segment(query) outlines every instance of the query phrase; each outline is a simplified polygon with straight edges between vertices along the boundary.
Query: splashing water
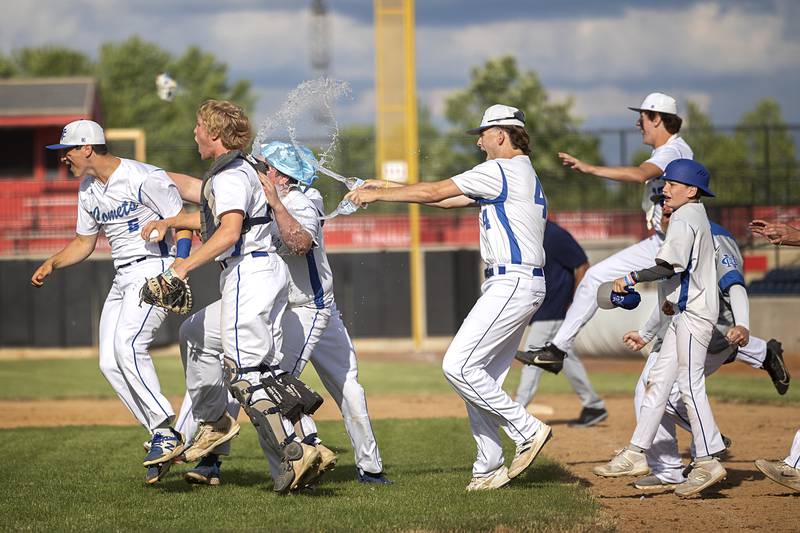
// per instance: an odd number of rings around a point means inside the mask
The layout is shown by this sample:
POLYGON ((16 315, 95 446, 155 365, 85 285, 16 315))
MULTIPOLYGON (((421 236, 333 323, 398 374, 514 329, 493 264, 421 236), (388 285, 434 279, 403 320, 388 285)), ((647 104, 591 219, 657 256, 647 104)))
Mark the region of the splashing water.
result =
MULTIPOLYGON (((301 151, 297 151, 315 170, 341 182, 350 190, 363 186, 364 181, 358 178, 344 176, 324 167, 332 159, 337 145, 339 130, 332 108, 333 103, 338 99, 351 94, 351 88, 347 82, 322 77, 312 80, 304 81, 289 93, 282 107, 273 115, 264 120, 259 129, 253 143, 252 152, 255 156, 270 135, 274 136, 283 130, 288 134, 290 142, 298 148, 296 135, 298 121, 303 114, 309 115, 320 109, 328 124, 330 140, 326 148, 322 150, 317 160, 309 159, 301 151)), ((357 211, 358 206, 349 201, 343 199, 334 211, 321 218, 328 219, 341 215, 348 215, 357 211)))
POLYGON ((332 108, 333 103, 340 98, 351 95, 351 88, 347 82, 322 77, 312 80, 308 80, 301 83, 287 95, 286 101, 274 115, 267 117, 261 125, 255 137, 252 150, 253 154, 257 154, 261 144, 265 143, 269 136, 275 137, 285 131, 293 145, 298 146, 296 133, 298 122, 302 116, 310 116, 315 110, 319 109, 327 122, 328 133, 330 140, 327 147, 321 152, 318 163, 314 167, 323 167, 332 157, 338 141, 339 129, 332 108))

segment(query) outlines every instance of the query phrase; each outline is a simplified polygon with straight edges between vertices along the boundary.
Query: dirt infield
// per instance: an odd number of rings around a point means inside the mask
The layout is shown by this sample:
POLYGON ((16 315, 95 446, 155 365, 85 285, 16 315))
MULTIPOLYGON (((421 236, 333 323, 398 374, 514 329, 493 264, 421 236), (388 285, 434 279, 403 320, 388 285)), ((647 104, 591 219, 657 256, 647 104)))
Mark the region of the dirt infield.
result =
MULTIPOLYGON (((574 429, 565 424, 581 410, 577 398, 569 395, 540 395, 534 410, 554 428, 554 438, 544 452, 563 463, 575 476, 577 481, 586 486, 604 507, 604 523, 614 523, 619 531, 715 530, 765 529, 775 531, 797 531, 800 520, 800 496, 769 481, 752 465, 756 458, 784 458, 799 423, 796 406, 752 405, 715 403, 715 413, 722 429, 734 442, 730 456, 725 463, 729 476, 719 490, 700 499, 681 500, 669 493, 642 493, 623 479, 610 480, 596 477, 591 472, 592 467, 609 459, 615 450, 627 442, 635 425, 630 397, 613 397, 606 400, 610 418, 593 429, 574 429)), ((0 402, 0 412, 4 413, 0 427, 84 425, 130 425, 135 422, 117 399, 0 402)), ((403 418, 466 417, 463 403, 453 394, 439 395, 377 395, 370 398, 370 410, 373 418, 403 418)), ((339 414, 332 402, 326 402, 315 419, 338 420, 339 414)), ((688 442, 685 434, 681 434, 682 445, 688 442)), ((170 400, 177 406, 181 399, 177 397, 170 400)), ((466 476, 469 465, 464 465, 466 476)))

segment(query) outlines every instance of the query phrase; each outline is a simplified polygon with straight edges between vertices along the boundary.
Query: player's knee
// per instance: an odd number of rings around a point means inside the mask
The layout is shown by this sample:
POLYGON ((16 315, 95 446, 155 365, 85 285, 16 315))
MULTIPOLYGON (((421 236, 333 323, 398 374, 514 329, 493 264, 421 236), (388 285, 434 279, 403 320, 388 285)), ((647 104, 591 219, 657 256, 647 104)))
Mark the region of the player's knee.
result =
POLYGON ((442 368, 445 378, 451 383, 460 383, 464 381, 463 374, 463 363, 460 359, 455 357, 448 353, 443 359, 442 368))
POLYGON ((99 362, 99 367, 101 372, 108 381, 112 381, 113 377, 118 375, 120 372, 116 359, 112 356, 101 356, 99 362))
POLYGON ((342 388, 342 392, 341 407, 343 411, 346 410, 352 416, 358 416, 362 415, 361 411, 366 411, 366 405, 364 389, 357 381, 346 381, 342 388))

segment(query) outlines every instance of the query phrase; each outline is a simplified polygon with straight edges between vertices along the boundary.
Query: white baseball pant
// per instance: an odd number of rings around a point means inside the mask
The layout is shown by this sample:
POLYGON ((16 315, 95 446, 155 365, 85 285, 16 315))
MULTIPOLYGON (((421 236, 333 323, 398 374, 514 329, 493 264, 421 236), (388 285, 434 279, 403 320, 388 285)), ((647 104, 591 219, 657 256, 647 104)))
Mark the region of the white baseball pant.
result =
MULTIPOLYGON (((348 434, 352 443, 357 467, 366 472, 379 473, 384 470, 369 416, 364 389, 358 381, 358 369, 356 355, 352 342, 335 302, 329 307, 321 309, 301 306, 288 307, 282 321, 283 341, 281 368, 297 377, 301 375, 309 360, 322 381, 323 385, 339 407, 348 434)), ((304 416, 302 422, 304 435, 313 436, 318 432, 312 417, 304 416)))
POLYGON ((654 440, 669 400, 670 393, 676 382, 682 399, 685 405, 692 432, 695 457, 709 456, 723 450, 724 446, 706 394, 705 383, 706 346, 693 336, 686 324, 685 316, 682 312, 674 317, 666 333, 660 350, 648 373, 636 428, 630 442, 634 445, 646 450, 650 448, 654 440))
POLYGON ((633 271, 642 269, 652 266, 663 241, 658 235, 654 235, 622 250, 589 268, 580 283, 574 294, 572 303, 569 307, 562 325, 551 341, 555 345, 566 352, 571 348, 575 338, 583 327, 593 316, 598 308, 596 300, 598 287, 603 283, 623 276, 633 271))
POLYGON ((101 312, 99 327, 99 365, 101 371, 123 403, 143 426, 152 433, 156 428, 169 426, 175 414, 169 402, 161 392, 159 380, 148 350, 156 332, 167 316, 166 310, 151 305, 140 305, 139 291, 146 278, 157 276, 171 265, 173 258, 153 258, 119 268, 101 312))
MULTIPOLYGON (((571 386, 579 397, 583 408, 604 409, 604 402, 597 394, 591 384, 585 368, 573 349, 568 349, 568 356, 564 361, 563 371, 571 386)), ((526 407, 536 393, 544 370, 532 365, 523 365, 516 394, 516 402, 526 407)), ((531 324, 525 344, 525 349, 529 351, 543 348, 546 342, 550 341, 564 320, 547 320, 545 321, 535 321, 531 324)))
POLYGON ((542 423, 531 415, 501 388, 528 322, 545 297, 545 278, 510 274, 492 276, 482 284, 482 294, 454 337, 443 359, 443 374, 465 402, 473 435, 477 445, 477 457, 473 467, 473 476, 488 475, 503 465, 504 460, 498 428, 502 427, 509 437, 518 445, 532 438, 542 423))
MULTIPOLYGON (((276 253, 261 257, 243 256, 226 260, 227 266, 220 275, 221 300, 214 302, 185 321, 180 330, 182 357, 185 365, 189 406, 185 400, 181 412, 183 432, 189 433, 198 421, 209 422, 217 420, 227 408, 232 414, 235 410, 223 378, 222 355, 229 357, 240 367, 253 367, 263 364, 276 365, 280 359, 282 337, 279 325, 288 301, 288 268, 276 253)), ((246 372, 242 377, 254 384, 260 383, 261 371, 246 372)), ((283 423, 287 436, 293 434, 293 426, 284 418, 283 423)), ((266 397, 266 393, 261 389, 253 394, 255 398, 266 397)), ((223 446, 220 452, 228 452, 223 446)))

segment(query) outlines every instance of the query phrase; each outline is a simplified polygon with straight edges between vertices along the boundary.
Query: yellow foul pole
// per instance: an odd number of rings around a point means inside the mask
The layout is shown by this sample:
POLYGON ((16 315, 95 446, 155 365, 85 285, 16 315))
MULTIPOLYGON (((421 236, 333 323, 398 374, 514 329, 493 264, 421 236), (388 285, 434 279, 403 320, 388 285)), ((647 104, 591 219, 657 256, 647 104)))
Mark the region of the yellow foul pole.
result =
MULTIPOLYGON (((418 182, 418 136, 415 64, 414 0, 375 0, 376 66, 376 105, 377 109, 376 142, 376 169, 381 178, 414 183, 418 182)), ((424 260, 420 245, 419 204, 409 204, 410 249, 411 326, 415 349, 420 350, 426 334, 424 260)))

